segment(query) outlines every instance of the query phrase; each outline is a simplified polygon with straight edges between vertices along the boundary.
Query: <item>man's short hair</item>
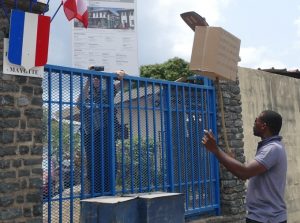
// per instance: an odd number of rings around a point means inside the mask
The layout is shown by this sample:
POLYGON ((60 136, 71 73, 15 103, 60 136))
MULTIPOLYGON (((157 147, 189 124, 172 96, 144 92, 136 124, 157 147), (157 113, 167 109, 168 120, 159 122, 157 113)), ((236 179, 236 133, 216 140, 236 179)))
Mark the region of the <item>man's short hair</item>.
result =
POLYGON ((281 129, 282 125, 282 116, 278 113, 274 111, 270 110, 266 110, 261 113, 264 114, 260 117, 261 121, 265 122, 267 126, 268 126, 270 130, 273 135, 278 135, 281 129))

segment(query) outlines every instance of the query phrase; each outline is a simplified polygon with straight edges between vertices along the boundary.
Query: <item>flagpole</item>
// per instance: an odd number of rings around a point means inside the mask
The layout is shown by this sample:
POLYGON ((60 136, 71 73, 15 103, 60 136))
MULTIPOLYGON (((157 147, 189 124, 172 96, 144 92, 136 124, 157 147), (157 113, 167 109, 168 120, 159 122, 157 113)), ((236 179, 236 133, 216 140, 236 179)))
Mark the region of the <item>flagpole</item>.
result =
POLYGON ((60 9, 63 4, 63 2, 61 2, 61 3, 56 11, 52 17, 50 22, 52 22, 52 21, 60 9))

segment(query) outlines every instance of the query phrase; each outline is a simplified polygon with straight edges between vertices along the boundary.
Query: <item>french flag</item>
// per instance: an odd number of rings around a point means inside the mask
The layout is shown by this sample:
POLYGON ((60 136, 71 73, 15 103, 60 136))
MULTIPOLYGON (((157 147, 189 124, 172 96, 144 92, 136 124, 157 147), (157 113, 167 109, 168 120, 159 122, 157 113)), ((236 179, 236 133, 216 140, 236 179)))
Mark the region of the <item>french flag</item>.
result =
POLYGON ((30 13, 18 10, 12 10, 11 17, 10 31, 9 36, 9 40, 8 59, 10 63, 19 65, 24 67, 28 69, 39 66, 43 66, 47 63, 48 55, 49 36, 50 30, 50 17, 37 14, 30 13))

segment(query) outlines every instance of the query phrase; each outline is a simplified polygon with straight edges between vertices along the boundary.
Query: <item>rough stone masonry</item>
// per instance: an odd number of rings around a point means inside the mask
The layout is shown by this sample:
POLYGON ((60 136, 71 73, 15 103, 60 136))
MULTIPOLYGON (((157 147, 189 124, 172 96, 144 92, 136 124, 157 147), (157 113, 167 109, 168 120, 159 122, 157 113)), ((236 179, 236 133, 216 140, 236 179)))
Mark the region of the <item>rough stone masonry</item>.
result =
POLYGON ((42 155, 43 151, 42 132, 43 103, 42 96, 43 91, 41 78, 36 78, 3 74, 3 38, 8 37, 9 29, 9 20, 6 13, 11 10, 7 9, 5 14, 1 7, 0 14, 0 222, 7 223, 15 222, 18 223, 34 223, 43 222, 42 217, 43 213, 42 198, 42 155))

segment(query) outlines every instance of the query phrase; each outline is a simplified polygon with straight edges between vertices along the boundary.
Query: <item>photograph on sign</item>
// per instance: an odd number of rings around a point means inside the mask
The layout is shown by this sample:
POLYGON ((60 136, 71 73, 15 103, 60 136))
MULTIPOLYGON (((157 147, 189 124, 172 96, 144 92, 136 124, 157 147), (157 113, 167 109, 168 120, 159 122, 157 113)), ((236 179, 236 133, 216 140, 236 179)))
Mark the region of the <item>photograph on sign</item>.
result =
MULTIPOLYGON (((135 28, 134 23, 135 25, 134 18, 134 10, 133 8, 129 9, 123 8, 117 8, 95 7, 88 7, 89 15, 90 15, 88 28, 110 29, 133 29, 135 28)), ((82 23, 75 19, 74 23, 74 27, 83 27, 82 23)))

